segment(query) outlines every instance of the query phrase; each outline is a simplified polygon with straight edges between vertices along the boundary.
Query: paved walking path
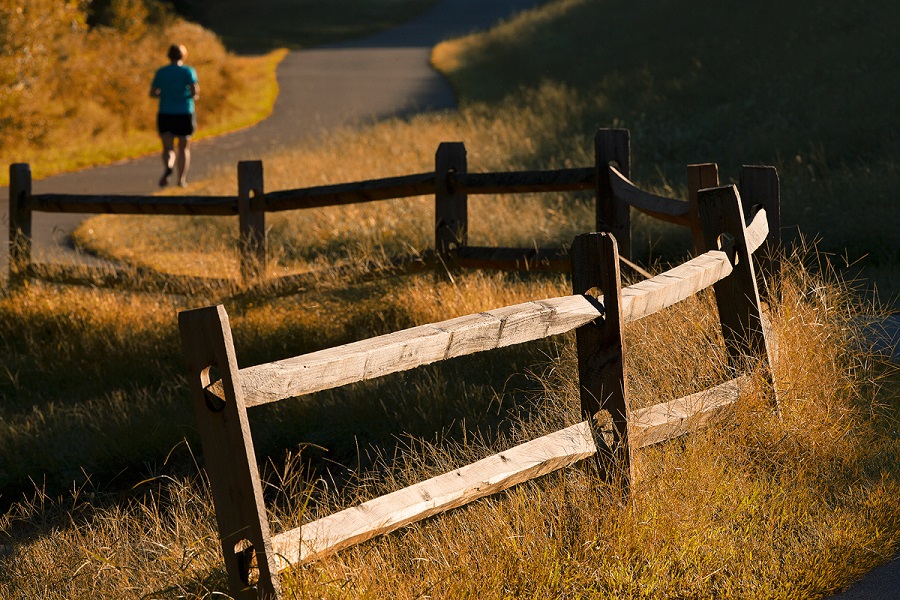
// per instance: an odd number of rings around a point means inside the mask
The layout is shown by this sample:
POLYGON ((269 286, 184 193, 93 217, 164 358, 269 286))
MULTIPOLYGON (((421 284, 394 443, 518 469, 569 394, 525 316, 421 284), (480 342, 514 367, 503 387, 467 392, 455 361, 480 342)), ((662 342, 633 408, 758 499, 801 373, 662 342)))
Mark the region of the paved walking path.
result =
MULTIPOLYGON (((289 53, 277 70, 280 92, 271 117, 250 129, 195 143, 190 177, 201 180, 223 165, 236 167, 238 161, 256 159, 276 149, 295 146, 331 128, 366 120, 430 109, 454 108, 455 96, 446 81, 429 66, 430 48, 443 39, 485 28, 514 13, 537 5, 540 0, 442 0, 429 12, 401 27, 360 40, 289 53)), ((161 159, 156 155, 34 181, 34 193, 153 194, 161 171, 161 159)), ((35 261, 93 261, 92 257, 76 254, 68 236, 85 216, 35 213, 33 228, 35 261)), ((900 598, 900 560, 877 568, 835 600, 884 600, 900 598)), ((900 314, 890 317, 885 324, 895 360, 900 362, 900 314)), ((0 223, 7 225, 7 202, 0 202, 0 223)), ((0 252, 0 270, 6 273, 6 252, 0 252)), ((0 196, 8 199, 8 190, 3 187, 0 196)))

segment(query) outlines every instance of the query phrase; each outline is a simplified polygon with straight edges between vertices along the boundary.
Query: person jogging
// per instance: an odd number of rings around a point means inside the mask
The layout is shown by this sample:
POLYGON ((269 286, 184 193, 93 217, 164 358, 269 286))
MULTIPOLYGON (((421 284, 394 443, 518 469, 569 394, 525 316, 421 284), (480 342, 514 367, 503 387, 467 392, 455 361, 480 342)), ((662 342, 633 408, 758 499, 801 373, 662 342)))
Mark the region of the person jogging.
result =
POLYGON ((164 173, 159 182, 160 187, 167 186, 174 169, 177 173, 178 185, 184 187, 190 164, 190 138, 196 127, 195 101, 198 97, 199 87, 196 71, 183 63, 188 53, 184 45, 172 45, 167 52, 170 64, 157 70, 151 85, 150 96, 159 99, 159 108, 157 118, 157 127, 163 147, 162 154, 164 173), (177 151, 174 145, 178 142, 177 151))

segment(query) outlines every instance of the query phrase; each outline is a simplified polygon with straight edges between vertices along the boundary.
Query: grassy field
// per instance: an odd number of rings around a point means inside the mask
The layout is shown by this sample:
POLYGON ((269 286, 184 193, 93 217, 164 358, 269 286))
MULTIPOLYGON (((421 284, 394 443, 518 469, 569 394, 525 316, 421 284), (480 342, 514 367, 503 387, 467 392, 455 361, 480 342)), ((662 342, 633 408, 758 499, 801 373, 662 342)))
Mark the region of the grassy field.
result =
MULTIPOLYGON (((772 306, 781 352, 775 375, 781 393, 779 413, 771 411, 766 393, 752 389, 720 426, 638 454, 634 500, 622 505, 620 489, 600 480, 590 466, 565 471, 289 573, 286 583, 297 598, 372 597, 821 598, 841 588, 900 549, 899 377, 859 337, 860 324, 878 318, 878 308, 842 280, 824 254, 798 242, 783 272, 780 301, 772 306)), ((241 367, 491 308, 570 293, 566 276, 537 274, 429 273, 365 283, 340 277, 334 267, 428 246, 432 219, 428 198, 403 202, 279 216, 268 221, 275 259, 269 275, 322 269, 319 286, 284 297, 240 297, 238 286, 200 288, 181 295, 29 282, 0 296, 0 424, 0 502, 0 596, 7 598, 209 597, 227 590, 176 331, 177 311, 222 301, 230 314, 241 367)), ((824 236, 821 246, 855 255, 869 251, 891 277, 897 261, 890 230, 891 137, 866 144, 812 151, 811 142, 833 142, 826 134, 778 125, 804 118, 803 103, 786 94, 818 80, 799 66, 819 55, 804 47, 780 76, 754 80, 755 113, 739 104, 748 87, 739 80, 772 66, 770 46, 787 39, 800 46, 827 31, 823 49, 846 38, 846 45, 829 52, 837 73, 851 73, 838 59, 858 59, 853 33, 868 25, 875 40, 887 25, 863 11, 789 7, 807 20, 767 20, 769 45, 738 33, 762 29, 754 7, 735 8, 727 20, 711 6, 684 14, 671 3, 609 9, 603 2, 558 0, 486 34, 438 47, 433 60, 450 75, 465 103, 459 112, 423 115, 330 134, 315 146, 265 158, 267 190, 429 170, 439 141, 465 140, 472 171, 590 165, 592 132, 600 125, 632 128, 636 181, 660 193, 684 194, 684 164, 718 159, 726 179, 743 162, 774 162, 780 168, 786 222, 824 236), (757 71, 737 69, 732 46, 757 61, 757 71), (688 55, 697 55, 696 78, 678 83, 675 70, 693 64, 688 55), (852 215, 839 212, 847 193, 858 206, 852 215), (864 163, 872 166, 865 178, 853 177, 864 163)), ((579 421, 572 336, 568 334, 253 410, 251 422, 273 521, 280 530, 579 421)), ((626 329, 628 389, 634 408, 678 397, 728 379, 712 296, 706 293, 626 329)), ((78 231, 78 243, 104 255, 171 274, 235 276, 237 223, 232 219, 105 218, 93 219, 78 231)), ((565 244, 592 224, 589 197, 556 194, 505 201, 487 196, 470 202, 471 243, 565 244)), ((637 251, 645 263, 684 257, 687 234, 637 218, 637 251)), ((231 169, 195 186, 203 193, 231 194, 237 185, 231 169)), ((854 128, 840 121, 816 125, 850 144, 854 128)), ((807 95, 807 112, 826 115, 829 108, 807 95)), ((865 64, 886 70, 893 49, 865 64)), ((876 117, 859 110, 853 117, 874 124, 876 117)), ((881 115, 887 133, 895 115, 881 115)))
POLYGON ((887 298, 900 294, 900 214, 895 208, 900 177, 900 118, 891 101, 900 90, 900 80, 892 75, 900 64, 900 55, 890 23, 900 16, 900 7, 887 1, 838 7, 804 0, 787 6, 773 1, 724 6, 703 3, 686 8, 670 2, 640 3, 614 7, 603 1, 559 0, 531 18, 511 22, 489 34, 438 46, 433 60, 469 102, 490 102, 550 85, 565 87, 572 103, 586 107, 574 118, 562 117, 575 134, 601 126, 624 126, 633 132, 633 174, 640 183, 684 185, 686 163, 717 161, 724 181, 737 177, 740 164, 775 164, 781 177, 785 233, 821 236, 824 248, 847 257, 850 263, 861 259, 866 274, 876 279, 887 298))

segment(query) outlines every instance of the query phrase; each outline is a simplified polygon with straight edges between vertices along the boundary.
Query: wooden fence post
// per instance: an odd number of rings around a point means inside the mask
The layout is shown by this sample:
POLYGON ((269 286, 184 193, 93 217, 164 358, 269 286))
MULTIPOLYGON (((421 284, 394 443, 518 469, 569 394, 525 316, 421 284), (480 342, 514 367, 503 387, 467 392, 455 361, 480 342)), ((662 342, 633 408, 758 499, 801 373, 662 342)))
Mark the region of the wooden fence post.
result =
POLYGON ((608 166, 612 163, 616 163, 617 168, 624 177, 630 178, 630 134, 628 129, 599 129, 595 137, 595 161, 597 188, 596 223, 596 231, 611 231, 616 238, 619 254, 630 261, 632 255, 630 204, 615 198, 610 181, 608 166))
POLYGON ((596 426, 595 417, 600 410, 609 411, 613 424, 612 456, 604 454, 598 442, 598 457, 607 476, 619 473, 624 476, 627 490, 633 480, 629 431, 629 409, 626 394, 623 331, 624 323, 621 311, 621 282, 616 238, 610 232, 580 234, 573 242, 571 250, 573 294, 588 294, 599 289, 603 295, 604 317, 576 329, 579 382, 582 416, 596 426))
POLYGON ((467 193, 452 188, 449 178, 449 174, 462 175, 467 174, 467 157, 464 142, 444 142, 439 145, 435 158, 435 250, 439 256, 456 252, 462 247, 466 246, 468 241, 467 193))
POLYGON ((231 594, 235 599, 281 598, 281 593, 257 464, 254 452, 228 317, 223 306, 219 305, 179 313, 179 327, 188 369, 188 379, 213 498, 216 516, 231 594), (221 377, 226 399, 224 403, 204 391, 214 377, 221 377), (257 576, 253 582, 251 563, 254 559, 257 576))
POLYGON ((10 177, 8 215, 9 236, 8 265, 10 283, 25 275, 32 259, 32 213, 29 203, 32 192, 32 178, 30 165, 25 163, 11 164, 9 172, 10 177))
POLYGON ((775 278, 779 275, 781 250, 780 191, 779 178, 775 166, 743 166, 740 174, 739 187, 741 197, 745 207, 745 216, 752 217, 755 212, 754 207, 762 207, 766 212, 769 233, 764 244, 754 255, 759 266, 757 278, 765 296, 769 296, 769 287, 766 283, 766 278, 775 278))
POLYGON ((697 202, 697 192, 701 189, 711 188, 719 186, 718 168, 716 163, 701 163, 687 166, 687 178, 689 209, 689 217, 691 221, 692 244, 694 255, 698 256, 706 251, 706 247, 697 202))
POLYGON ((707 250, 724 250, 733 266, 732 274, 713 285, 730 368, 738 370, 746 363, 747 357, 761 358, 765 360, 771 383, 771 368, 773 363, 768 353, 762 322, 762 313, 752 257, 748 254, 745 223, 740 197, 735 185, 700 190, 698 200, 707 250))
POLYGON ((266 272, 266 261, 267 245, 265 225, 264 196, 264 186, 263 165, 261 161, 240 161, 238 165, 238 195, 240 262, 242 282, 247 283, 264 277, 266 272))

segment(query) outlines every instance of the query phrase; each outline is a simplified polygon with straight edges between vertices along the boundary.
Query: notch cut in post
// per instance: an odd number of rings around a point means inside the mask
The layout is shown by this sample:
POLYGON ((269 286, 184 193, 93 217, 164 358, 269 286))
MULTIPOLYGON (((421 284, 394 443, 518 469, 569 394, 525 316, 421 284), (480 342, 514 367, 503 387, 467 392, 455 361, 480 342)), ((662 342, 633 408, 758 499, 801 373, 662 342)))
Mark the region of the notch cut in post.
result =
POLYGON ((586 295, 592 290, 599 288, 603 295, 604 317, 576 329, 579 383, 582 416, 598 429, 596 418, 600 411, 608 411, 613 423, 613 443, 609 445, 611 453, 597 452, 605 476, 622 475, 627 490, 633 480, 629 428, 629 408, 626 393, 626 378, 624 358, 622 295, 617 244, 613 234, 606 232, 582 234, 575 238, 571 249, 573 294, 586 295))
POLYGON ((265 212, 263 202, 264 194, 264 178, 262 161, 240 161, 238 165, 238 200, 241 279, 245 284, 257 281, 265 276, 267 259, 267 238, 265 224, 265 212))
POLYGON ((628 129, 599 129, 595 137, 595 162, 597 189, 597 198, 595 231, 611 231, 617 240, 619 254, 627 260, 632 260, 631 217, 630 205, 614 195, 608 167, 613 164, 626 179, 631 179, 630 162, 630 133, 628 129))
POLYGON ((730 276, 714 284, 716 302, 728 359, 729 366, 736 372, 746 365, 748 358, 765 361, 765 369, 771 386, 772 383, 772 363, 763 327, 762 314, 753 259, 748 249, 745 224, 740 195, 735 185, 699 190, 698 201, 707 250, 724 250, 734 267, 730 276))

